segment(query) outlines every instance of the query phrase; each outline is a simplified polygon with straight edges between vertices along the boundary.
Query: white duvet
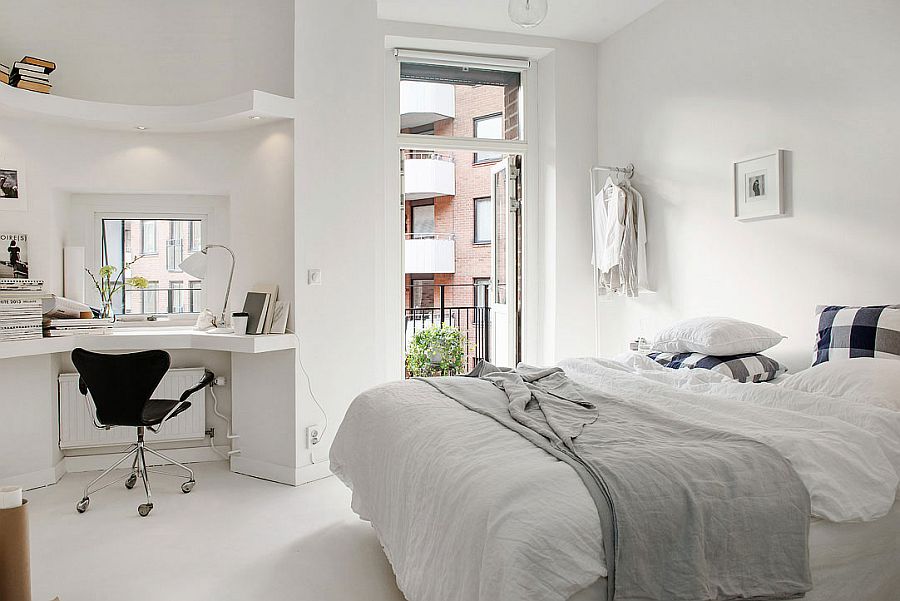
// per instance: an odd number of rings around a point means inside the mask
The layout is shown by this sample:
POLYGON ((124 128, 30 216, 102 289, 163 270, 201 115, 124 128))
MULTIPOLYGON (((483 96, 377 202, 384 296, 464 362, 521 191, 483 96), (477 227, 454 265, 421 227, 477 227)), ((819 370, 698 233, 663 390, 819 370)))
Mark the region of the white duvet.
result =
MULTIPOLYGON (((382 385, 361 395, 352 404, 331 448, 331 468, 353 491, 353 510, 373 524, 397 577, 398 586, 410 600, 507 601, 564 601, 606 575, 600 526, 595 505, 574 470, 487 417, 471 412, 420 381, 382 385)), ((762 384, 739 384, 703 370, 670 370, 635 355, 616 361, 577 358, 559 363, 572 379, 631 402, 652 404, 690 421, 745 435, 769 444, 789 460, 810 492, 813 514, 835 521, 873 520, 889 512, 897 493, 900 468, 900 413, 762 384)))

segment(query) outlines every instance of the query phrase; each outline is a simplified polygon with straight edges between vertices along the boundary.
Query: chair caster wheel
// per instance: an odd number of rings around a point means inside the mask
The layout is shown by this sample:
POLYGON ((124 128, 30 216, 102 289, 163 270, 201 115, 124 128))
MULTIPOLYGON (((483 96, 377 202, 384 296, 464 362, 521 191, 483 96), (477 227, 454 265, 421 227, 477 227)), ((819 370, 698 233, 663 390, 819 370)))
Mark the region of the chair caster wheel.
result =
POLYGON ((186 494, 191 492, 194 488, 195 482, 194 480, 190 480, 186 482, 184 482, 181 486, 181 488, 182 492, 186 494))
POLYGON ((145 503, 138 506, 138 512, 141 517, 145 517, 149 514, 153 507, 153 503, 145 503))
POLYGON ((136 484, 137 478, 136 474, 132 473, 126 480, 125 483, 125 487, 130 490, 134 488, 135 484, 136 484))
POLYGON ((90 501, 87 496, 80 501, 76 505, 76 510, 80 513, 84 513, 88 509, 90 501))

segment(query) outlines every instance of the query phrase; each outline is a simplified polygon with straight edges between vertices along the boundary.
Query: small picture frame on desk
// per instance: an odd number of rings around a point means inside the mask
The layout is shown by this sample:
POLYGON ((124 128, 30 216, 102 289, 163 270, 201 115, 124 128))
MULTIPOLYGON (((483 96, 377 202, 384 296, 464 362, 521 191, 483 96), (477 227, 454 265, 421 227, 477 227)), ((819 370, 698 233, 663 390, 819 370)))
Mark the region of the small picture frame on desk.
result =
POLYGON ((734 213, 736 219, 744 221, 780 216, 784 214, 783 189, 783 149, 758 157, 733 163, 734 213))
POLYGON ((284 334, 286 331, 290 307, 290 303, 286 301, 276 301, 275 305, 272 325, 270 333, 275 334, 284 334))
POLYGON ((13 161, 5 160, 0 157, 0 211, 27 211, 27 206, 24 174, 20 166, 13 161))

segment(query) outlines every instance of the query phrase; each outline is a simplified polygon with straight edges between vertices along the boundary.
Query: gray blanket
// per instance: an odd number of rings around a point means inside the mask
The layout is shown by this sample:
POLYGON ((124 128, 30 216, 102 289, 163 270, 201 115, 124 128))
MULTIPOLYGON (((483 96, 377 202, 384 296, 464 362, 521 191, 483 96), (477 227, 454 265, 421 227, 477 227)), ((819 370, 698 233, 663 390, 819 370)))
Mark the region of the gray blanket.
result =
POLYGON ((742 599, 768 600, 800 598, 812 587, 808 560, 809 496, 790 464, 772 448, 751 439, 686 423, 664 413, 640 407, 621 399, 607 398, 569 380, 561 369, 521 366, 515 371, 482 364, 468 377, 441 377, 422 380, 469 409, 490 417, 575 468, 595 501, 602 524, 607 560, 609 601, 694 601, 742 599))

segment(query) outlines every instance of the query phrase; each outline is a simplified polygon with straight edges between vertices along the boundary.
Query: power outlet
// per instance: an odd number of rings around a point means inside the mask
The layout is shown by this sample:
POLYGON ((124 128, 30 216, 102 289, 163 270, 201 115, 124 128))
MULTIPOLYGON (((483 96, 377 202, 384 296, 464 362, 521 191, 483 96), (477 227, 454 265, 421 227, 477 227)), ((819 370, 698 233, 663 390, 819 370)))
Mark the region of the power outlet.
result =
POLYGON ((311 448, 320 442, 321 436, 322 427, 318 425, 314 425, 306 428, 307 448, 311 448))

